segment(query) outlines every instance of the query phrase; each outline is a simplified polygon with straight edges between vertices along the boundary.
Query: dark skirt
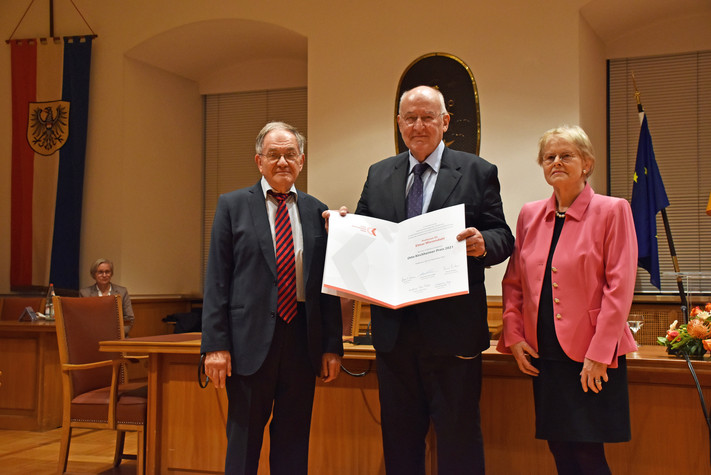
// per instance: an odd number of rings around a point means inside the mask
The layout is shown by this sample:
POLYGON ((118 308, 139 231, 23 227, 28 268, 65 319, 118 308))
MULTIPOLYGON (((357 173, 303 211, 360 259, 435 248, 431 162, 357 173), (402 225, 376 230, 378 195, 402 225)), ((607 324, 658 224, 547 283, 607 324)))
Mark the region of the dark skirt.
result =
POLYGON ((584 442, 625 442, 631 439, 626 363, 625 356, 618 358, 618 368, 607 368, 609 382, 603 384, 603 389, 597 394, 590 390, 586 393, 582 390, 580 379, 582 364, 569 359, 565 360, 532 359, 532 363, 540 370, 539 376, 532 378, 533 382, 536 422, 536 438, 555 441, 584 442))

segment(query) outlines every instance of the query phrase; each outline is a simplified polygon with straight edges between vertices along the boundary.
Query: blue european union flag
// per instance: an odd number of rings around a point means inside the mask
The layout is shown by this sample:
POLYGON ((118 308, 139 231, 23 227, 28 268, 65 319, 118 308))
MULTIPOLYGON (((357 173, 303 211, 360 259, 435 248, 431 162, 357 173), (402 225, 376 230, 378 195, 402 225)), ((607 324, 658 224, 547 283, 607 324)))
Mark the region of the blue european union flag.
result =
POLYGON ((660 289, 660 278, 656 218, 657 213, 670 205, 656 161, 646 116, 644 115, 640 131, 633 182, 631 205, 637 238, 638 246, 638 265, 648 271, 650 275, 650 283, 660 289))

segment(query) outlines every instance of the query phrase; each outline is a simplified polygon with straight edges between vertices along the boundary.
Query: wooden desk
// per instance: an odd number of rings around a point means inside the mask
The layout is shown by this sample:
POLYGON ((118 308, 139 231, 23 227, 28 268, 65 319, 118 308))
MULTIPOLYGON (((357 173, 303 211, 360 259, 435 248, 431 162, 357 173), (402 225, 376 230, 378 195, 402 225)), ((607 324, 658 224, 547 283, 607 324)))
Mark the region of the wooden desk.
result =
POLYGON ((54 322, 32 322, 0 321, 0 383, 0 429, 23 430, 37 430, 42 431, 60 427, 62 423, 62 399, 61 374, 55 326, 54 322))
MULTIPOLYGON (((147 441, 147 473, 219 473, 223 471, 226 443, 224 428, 227 402, 224 390, 200 389, 196 382, 199 357, 199 333, 140 338, 101 343, 102 350, 149 354, 149 407, 147 441)), ((667 357, 662 347, 643 347, 641 351, 628 356, 632 426, 632 442, 607 445, 606 452, 614 474, 662 473, 672 466, 677 473, 710 474, 708 432, 702 416, 695 387, 684 361, 667 357)), ((310 471, 317 474, 384 474, 380 436, 378 391, 372 348, 347 345, 344 366, 353 372, 371 371, 361 379, 342 374, 335 382, 328 385, 317 382, 314 404, 310 450, 310 471)), ((544 474, 555 473, 555 465, 545 442, 534 438, 533 398, 530 378, 520 373, 512 358, 490 349, 484 355, 484 378, 481 404, 487 472, 494 475, 516 473, 544 474)), ((704 388, 706 400, 711 401, 711 363, 707 360, 693 363, 704 388)), ((268 432, 265 437, 259 474, 268 473, 268 432)))
MULTIPOLYGON (((149 355, 148 368, 148 388, 149 392, 146 473, 223 473, 226 447, 225 424, 228 398, 224 389, 217 391, 211 386, 202 390, 197 383, 197 369, 199 361, 200 333, 181 334, 134 338, 118 341, 101 342, 100 348, 105 351, 115 351, 149 355)), ((314 473, 365 474, 383 474, 377 379, 373 370, 361 379, 344 375, 328 386, 317 380, 310 447, 310 464, 314 473)), ((372 347, 365 349, 356 348, 347 355, 346 364, 352 372, 362 372, 374 365, 372 347)), ((266 430, 261 460, 268 460, 269 438, 266 430)), ((260 464, 259 474, 268 474, 268 462, 260 464)))

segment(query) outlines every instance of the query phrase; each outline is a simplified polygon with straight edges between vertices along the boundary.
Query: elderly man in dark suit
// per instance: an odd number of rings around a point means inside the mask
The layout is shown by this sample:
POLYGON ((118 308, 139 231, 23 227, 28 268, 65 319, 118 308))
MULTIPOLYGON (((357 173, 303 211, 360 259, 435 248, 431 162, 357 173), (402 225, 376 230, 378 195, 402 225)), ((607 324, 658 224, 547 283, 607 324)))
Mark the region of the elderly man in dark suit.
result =
POLYGON ((437 463, 441 475, 484 473, 484 459, 479 410, 481 382, 481 352, 489 347, 484 269, 505 260, 512 253, 514 238, 504 218, 496 167, 476 155, 448 149, 442 140, 450 121, 441 92, 421 85, 402 94, 397 122, 408 151, 379 162, 371 166, 355 213, 397 222, 418 214, 464 203, 466 227, 456 238, 467 243, 469 294, 427 302, 396 310, 375 306, 371 308, 373 342, 375 347, 379 382, 384 453, 387 474, 424 475, 425 437, 432 420, 437 437, 437 463))
POLYGON ((254 186, 222 195, 219 199, 214 220, 205 282, 202 327, 202 351, 205 355, 205 372, 218 389, 226 386, 229 403, 227 425, 228 442, 225 472, 229 474, 257 474, 264 428, 270 416, 270 469, 272 474, 307 474, 310 425, 316 375, 329 383, 339 374, 342 345, 340 304, 339 299, 320 293, 326 246, 326 236, 322 214, 327 207, 315 198, 295 189, 294 183, 304 164, 304 138, 296 129, 285 123, 268 123, 257 136, 255 160, 263 178, 254 186))

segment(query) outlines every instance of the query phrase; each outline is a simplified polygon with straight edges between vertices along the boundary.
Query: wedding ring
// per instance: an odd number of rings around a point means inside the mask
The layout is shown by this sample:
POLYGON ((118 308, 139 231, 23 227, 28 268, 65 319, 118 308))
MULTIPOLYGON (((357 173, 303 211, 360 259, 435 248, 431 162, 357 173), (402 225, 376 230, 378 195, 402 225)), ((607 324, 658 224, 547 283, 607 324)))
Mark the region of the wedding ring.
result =
POLYGON ((594 379, 594 382, 599 385, 600 383, 601 385, 601 380, 599 379, 594 379))

